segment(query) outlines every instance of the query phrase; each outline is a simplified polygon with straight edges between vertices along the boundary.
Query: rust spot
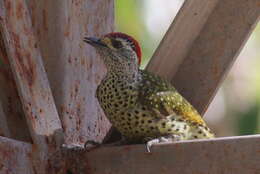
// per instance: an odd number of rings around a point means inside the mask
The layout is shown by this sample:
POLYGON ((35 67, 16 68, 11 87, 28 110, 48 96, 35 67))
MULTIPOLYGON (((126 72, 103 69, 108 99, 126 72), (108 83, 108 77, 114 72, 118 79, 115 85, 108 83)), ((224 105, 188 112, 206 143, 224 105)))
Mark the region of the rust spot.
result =
POLYGON ((80 1, 76 0, 75 3, 76 6, 79 6, 80 5, 80 1))
POLYGON ((70 33, 69 31, 65 31, 64 34, 65 37, 67 37, 71 34, 70 33))
POLYGON ((29 107, 27 106, 25 106, 25 110, 28 111, 29 109, 29 107))
POLYGON ((6 49, 3 38, 2 33, 0 33, 0 59, 4 64, 8 64, 9 66, 9 62, 7 54, 6 49))
MULTIPOLYGON (((30 4, 31 14, 35 14, 35 10, 34 3, 32 3, 30 4)), ((31 15, 32 26, 34 27, 35 25, 36 15, 31 15)))
POLYGON ((80 130, 81 124, 81 119, 80 121, 79 117, 75 117, 77 118, 76 123, 76 130, 80 130))
POLYGON ((81 65, 84 66, 85 64, 86 63, 84 58, 82 59, 81 60, 81 65))
POLYGON ((12 16, 12 12, 11 8, 12 10, 11 1, 4 1, 7 3, 5 5, 8 12, 8 16, 12 16))
POLYGON ((41 109, 38 111, 41 113, 44 111, 41 109))
POLYGON ((65 26, 64 29, 64 36, 67 37, 70 35, 70 29, 71 23, 70 25, 71 21, 70 23, 70 17, 68 17, 68 21, 65 26))
POLYGON ((17 3, 16 10, 16 15, 17 19, 21 19, 23 16, 23 6, 21 2, 20 1, 17 3))
POLYGON ((75 93, 76 96, 79 90, 79 87, 77 83, 75 86, 75 91, 76 95, 75 93))
POLYGON ((18 71, 20 71, 22 76, 27 80, 28 84, 30 87, 34 84, 36 72, 35 74, 35 65, 32 61, 32 58, 30 53, 28 52, 24 52, 24 51, 21 47, 20 43, 20 39, 19 36, 14 33, 12 33, 15 45, 15 58, 17 62, 18 68, 19 68, 18 71), (27 60, 27 64, 26 66, 26 62, 27 60))
MULTIPOLYGON (((28 67, 26 68, 25 66, 24 69, 25 76, 27 80, 30 87, 34 84, 35 78, 35 65, 32 61, 32 59, 30 53, 28 53, 24 56, 29 57, 27 58, 28 62, 28 67)), ((23 65, 25 64, 20 64, 23 65)))
POLYGON ((42 10, 43 24, 43 28, 45 31, 49 31, 48 30, 47 17, 46 10, 44 9, 42 10))
POLYGON ((93 61, 91 59, 88 64, 88 68, 87 66, 88 69, 92 69, 93 65, 93 61))
POLYGON ((68 63, 72 64, 70 63, 72 63, 72 59, 70 55, 69 57, 68 59, 68 63))
POLYGON ((60 106, 60 113, 63 114, 65 110, 65 108, 62 104, 62 106, 60 106))

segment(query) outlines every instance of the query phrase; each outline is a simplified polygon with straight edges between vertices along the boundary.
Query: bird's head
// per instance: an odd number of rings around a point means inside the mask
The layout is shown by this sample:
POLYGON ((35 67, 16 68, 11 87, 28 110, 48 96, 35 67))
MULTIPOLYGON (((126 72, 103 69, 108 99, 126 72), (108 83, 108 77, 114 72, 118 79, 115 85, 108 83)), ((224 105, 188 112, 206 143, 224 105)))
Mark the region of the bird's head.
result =
POLYGON ((137 71, 138 68, 141 62, 141 49, 137 41, 132 37, 126 34, 118 32, 112 32, 114 33, 109 33, 99 38, 93 37, 86 37, 85 36, 84 41, 94 47, 100 55, 104 62, 108 70, 108 71, 119 72, 126 72, 137 71))

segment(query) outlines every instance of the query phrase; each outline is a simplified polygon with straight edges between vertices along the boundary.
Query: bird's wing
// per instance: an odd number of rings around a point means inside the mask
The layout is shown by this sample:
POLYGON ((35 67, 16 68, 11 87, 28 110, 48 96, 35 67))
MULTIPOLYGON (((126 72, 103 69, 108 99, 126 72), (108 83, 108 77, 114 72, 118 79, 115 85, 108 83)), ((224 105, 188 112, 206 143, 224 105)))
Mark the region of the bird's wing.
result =
POLYGON ((145 71, 141 71, 141 82, 139 87, 139 91, 141 91, 139 94, 139 101, 149 109, 155 112, 155 115, 160 118, 166 117, 170 115, 175 114, 181 116, 183 116, 183 119, 187 120, 201 124, 205 124, 199 113, 196 110, 186 99, 182 97, 172 85, 168 82, 157 76, 145 71))

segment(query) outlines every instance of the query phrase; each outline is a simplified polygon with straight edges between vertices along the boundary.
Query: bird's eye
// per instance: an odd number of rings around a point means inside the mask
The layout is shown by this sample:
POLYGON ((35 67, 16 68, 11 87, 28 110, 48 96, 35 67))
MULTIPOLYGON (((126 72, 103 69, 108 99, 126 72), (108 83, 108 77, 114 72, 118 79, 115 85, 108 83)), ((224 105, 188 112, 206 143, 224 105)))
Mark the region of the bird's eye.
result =
POLYGON ((118 49, 123 47, 122 43, 121 42, 116 40, 112 40, 112 44, 114 48, 118 49))

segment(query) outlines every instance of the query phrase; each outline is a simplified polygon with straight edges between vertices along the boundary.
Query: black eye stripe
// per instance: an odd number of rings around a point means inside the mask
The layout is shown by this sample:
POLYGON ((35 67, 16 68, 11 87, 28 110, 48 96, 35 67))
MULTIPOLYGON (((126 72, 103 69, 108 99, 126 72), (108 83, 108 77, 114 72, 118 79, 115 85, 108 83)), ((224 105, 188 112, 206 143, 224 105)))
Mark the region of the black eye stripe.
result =
POLYGON ((122 48, 123 45, 122 44, 120 41, 113 39, 111 40, 113 47, 119 49, 117 48, 122 48))
MULTIPOLYGON (((115 39, 111 39, 112 46, 117 49, 119 49, 123 47, 123 43, 122 45, 121 41, 115 39)), ((125 39, 125 40, 134 51, 136 51, 136 49, 135 45, 131 40, 127 39, 125 39)))

